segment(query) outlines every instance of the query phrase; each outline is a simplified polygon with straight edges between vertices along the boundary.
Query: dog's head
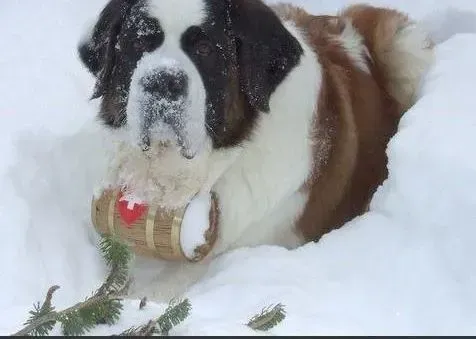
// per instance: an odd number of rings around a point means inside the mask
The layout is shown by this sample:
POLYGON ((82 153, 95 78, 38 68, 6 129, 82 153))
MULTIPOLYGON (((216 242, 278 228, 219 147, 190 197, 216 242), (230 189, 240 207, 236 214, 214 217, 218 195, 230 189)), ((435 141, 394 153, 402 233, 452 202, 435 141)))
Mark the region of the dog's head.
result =
POLYGON ((82 40, 78 48, 81 60, 97 79, 93 97, 102 100, 99 116, 105 125, 113 129, 122 129, 127 131, 136 145, 146 148, 152 144, 172 141, 178 144, 183 156, 191 158, 197 155, 208 140, 216 148, 234 146, 245 140, 250 133, 259 114, 268 112, 270 96, 283 79, 298 63, 303 52, 297 40, 287 31, 273 11, 259 0, 111 0, 102 11, 88 36, 82 40))

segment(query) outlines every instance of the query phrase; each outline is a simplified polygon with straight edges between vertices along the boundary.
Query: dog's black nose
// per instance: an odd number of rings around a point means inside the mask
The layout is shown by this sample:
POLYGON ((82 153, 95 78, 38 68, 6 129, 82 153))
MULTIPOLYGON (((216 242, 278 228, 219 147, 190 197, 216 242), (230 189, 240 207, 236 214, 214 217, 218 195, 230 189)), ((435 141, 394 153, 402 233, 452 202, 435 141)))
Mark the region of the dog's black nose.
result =
POLYGON ((178 101, 182 97, 186 96, 188 89, 188 77, 183 71, 171 70, 162 70, 148 76, 143 79, 143 87, 146 92, 152 94, 158 98, 170 101, 178 101))

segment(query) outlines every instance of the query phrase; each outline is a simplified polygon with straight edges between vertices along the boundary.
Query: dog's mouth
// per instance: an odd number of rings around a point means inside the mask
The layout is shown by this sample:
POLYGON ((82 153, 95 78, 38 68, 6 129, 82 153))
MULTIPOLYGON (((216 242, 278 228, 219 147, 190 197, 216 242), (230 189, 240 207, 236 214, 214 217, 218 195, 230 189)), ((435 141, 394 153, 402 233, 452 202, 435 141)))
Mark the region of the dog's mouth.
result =
MULTIPOLYGON (((196 156, 196 152, 190 147, 190 143, 187 143, 182 133, 174 132, 174 138, 164 137, 164 134, 160 133, 161 137, 156 140, 151 136, 151 130, 146 130, 141 133, 139 144, 140 149, 147 155, 153 152, 154 144, 158 149, 177 147, 180 153, 184 158, 188 160, 192 160, 196 156)), ((165 135, 173 134, 169 132, 165 135)))
POLYGON ((136 136, 132 137, 145 154, 150 154, 156 146, 160 148, 168 146, 177 148, 183 157, 190 160, 195 157, 200 147, 201 138, 200 135, 200 126, 198 122, 194 121, 194 116, 191 109, 191 105, 187 96, 181 96, 173 100, 169 100, 143 92, 136 96, 134 104, 129 106, 128 113, 128 122, 130 130, 136 136))

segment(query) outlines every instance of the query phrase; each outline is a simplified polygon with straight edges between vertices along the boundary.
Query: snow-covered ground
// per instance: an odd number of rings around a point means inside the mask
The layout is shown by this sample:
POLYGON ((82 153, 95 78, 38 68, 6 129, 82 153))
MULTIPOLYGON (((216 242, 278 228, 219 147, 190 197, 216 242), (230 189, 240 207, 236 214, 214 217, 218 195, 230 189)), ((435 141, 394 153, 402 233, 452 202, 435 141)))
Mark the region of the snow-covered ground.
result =
MULTIPOLYGON (((476 334, 476 187, 476 113, 473 102, 476 95, 476 3, 472 0, 374 0, 374 4, 390 4, 426 21, 438 42, 436 64, 425 81, 419 101, 404 117, 388 149, 390 176, 375 196, 370 212, 313 244, 291 251, 276 247, 241 249, 216 260, 207 276, 187 292, 194 308, 188 320, 174 330, 171 334, 253 334, 243 323, 268 304, 283 303, 287 311, 287 318, 269 333, 279 335, 338 334, 371 335, 417 335, 476 334)), ((102 160, 97 135, 92 124, 96 103, 87 101, 93 83, 76 58, 76 44, 88 20, 100 10, 105 1, 41 0, 5 0, 0 3, 0 150, 2 157, 0 168, 0 220, 3 232, 0 243, 0 334, 9 334, 21 327, 33 302, 42 300, 48 288, 55 284, 62 286, 53 299, 57 308, 66 307, 88 295, 102 280, 105 268, 94 242, 89 211, 93 180, 102 160)), ((160 314, 165 306, 149 304, 142 312, 137 310, 137 301, 127 302, 123 317, 116 327, 100 327, 93 333, 112 334, 160 314)), ((297 2, 316 12, 332 13, 350 0, 302 0, 297 2)))

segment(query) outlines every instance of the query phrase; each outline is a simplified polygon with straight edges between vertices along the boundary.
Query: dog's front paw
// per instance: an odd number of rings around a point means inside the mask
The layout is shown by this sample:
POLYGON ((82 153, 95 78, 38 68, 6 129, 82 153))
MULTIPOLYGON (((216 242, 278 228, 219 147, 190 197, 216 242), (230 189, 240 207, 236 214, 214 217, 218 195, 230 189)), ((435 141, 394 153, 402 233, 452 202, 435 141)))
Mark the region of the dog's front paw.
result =
POLYGON ((194 197, 188 205, 183 218, 181 226, 181 231, 180 240, 183 253, 189 260, 196 261, 202 260, 211 250, 216 240, 217 234, 218 212, 218 207, 216 198, 214 194, 206 193, 200 193, 194 197))

